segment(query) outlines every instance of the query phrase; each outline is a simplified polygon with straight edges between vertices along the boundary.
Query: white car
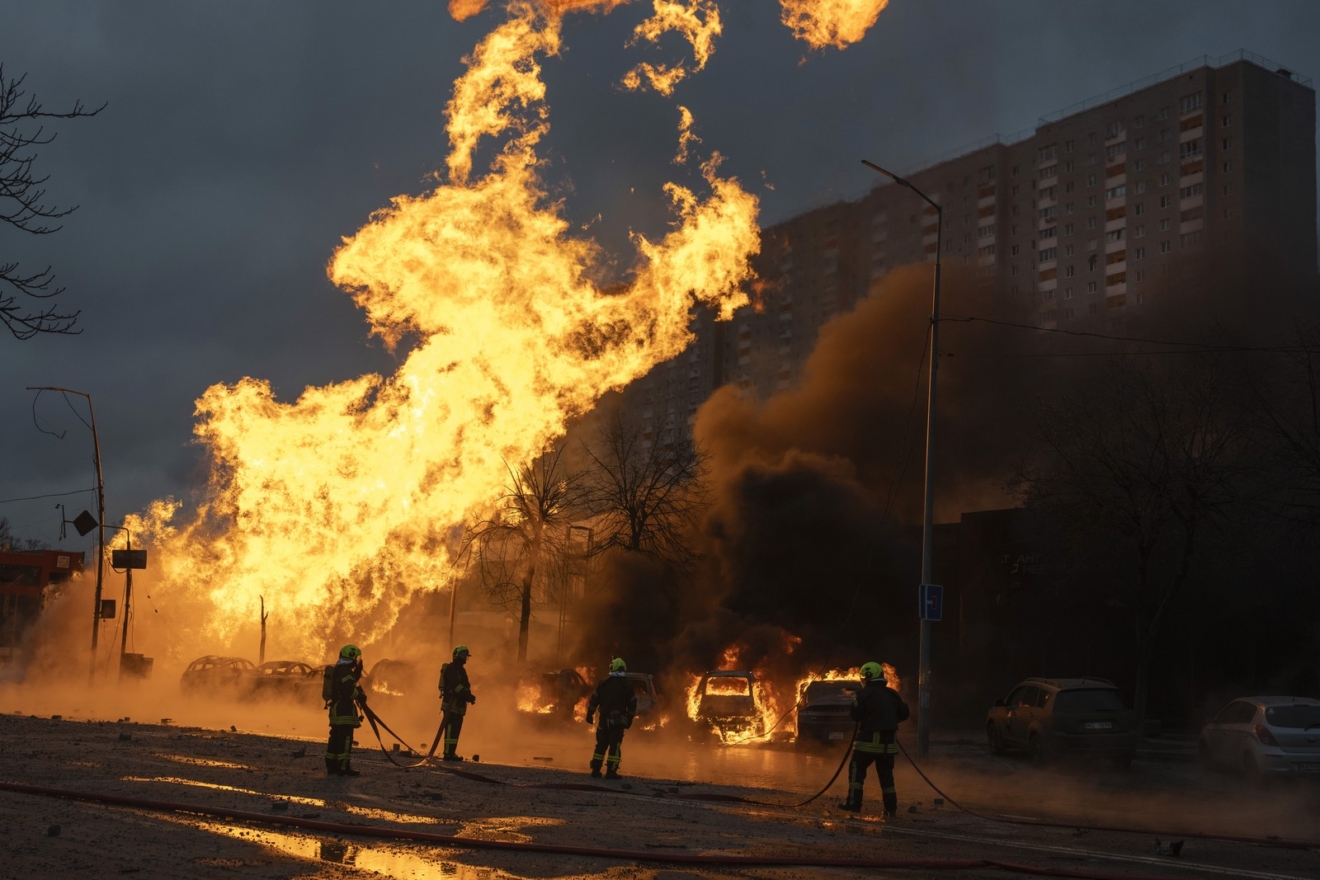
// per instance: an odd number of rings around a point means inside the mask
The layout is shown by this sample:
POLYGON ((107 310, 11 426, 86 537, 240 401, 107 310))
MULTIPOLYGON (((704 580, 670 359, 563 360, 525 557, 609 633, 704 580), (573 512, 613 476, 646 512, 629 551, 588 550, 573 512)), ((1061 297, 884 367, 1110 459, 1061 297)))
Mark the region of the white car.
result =
POLYGON ((1228 704, 1201 732, 1198 747, 1202 765, 1240 770, 1249 775, 1304 774, 1320 775, 1320 700, 1281 696, 1242 697, 1228 704))

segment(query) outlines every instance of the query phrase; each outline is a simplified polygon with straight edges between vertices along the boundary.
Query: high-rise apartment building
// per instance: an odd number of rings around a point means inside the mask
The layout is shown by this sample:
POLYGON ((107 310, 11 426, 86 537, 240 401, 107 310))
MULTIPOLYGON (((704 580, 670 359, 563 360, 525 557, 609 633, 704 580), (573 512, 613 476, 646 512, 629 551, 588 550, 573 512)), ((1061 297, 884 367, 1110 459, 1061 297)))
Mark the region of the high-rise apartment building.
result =
MULTIPOLYGON (((1315 93, 1309 80, 1248 52, 1217 59, 1200 59, 1041 118, 1035 130, 1019 138, 993 138, 959 156, 905 175, 944 209, 942 260, 972 267, 1003 304, 1047 327, 1112 331, 1138 318, 1163 297, 1191 305, 1206 284, 1235 285, 1245 296, 1263 283, 1313 280, 1317 272, 1315 93)), ((627 389, 626 404, 659 443, 687 431, 700 401, 725 382, 763 398, 795 383, 823 322, 849 309, 895 266, 934 260, 937 248, 936 211, 907 189, 885 182, 859 200, 825 206, 766 229, 756 269, 763 282, 756 307, 740 309, 728 325, 698 319, 698 343, 627 389)))

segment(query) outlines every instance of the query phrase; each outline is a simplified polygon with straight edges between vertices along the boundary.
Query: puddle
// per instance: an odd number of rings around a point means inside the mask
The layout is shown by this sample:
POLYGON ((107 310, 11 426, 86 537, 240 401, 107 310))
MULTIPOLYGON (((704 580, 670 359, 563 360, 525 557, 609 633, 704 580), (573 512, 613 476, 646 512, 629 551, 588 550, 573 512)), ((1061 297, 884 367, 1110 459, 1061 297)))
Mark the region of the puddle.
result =
POLYGON ((520 817, 494 817, 483 819, 468 820, 463 823, 463 829, 457 836, 478 839, 502 840, 516 842, 531 842, 531 835, 521 833, 520 829, 535 827, 545 827, 565 824, 565 819, 518 816, 520 817))
POLYGON ((179 755, 153 753, 155 757, 174 762, 196 766, 249 771, 255 771, 255 768, 243 764, 179 755))
MULTIPOLYGON (((123 777, 123 781, 174 784, 236 793, 272 801, 279 801, 308 806, 339 810, 363 818, 407 824, 458 824, 456 820, 440 817, 402 813, 378 808, 365 807, 343 801, 329 801, 319 798, 308 798, 291 795, 263 792, 227 785, 175 777, 130 777, 123 777)), ((486 820, 492 822, 508 822, 513 820, 486 820)), ((532 820, 523 824, 531 824, 532 820)))
MULTIPOLYGON (((252 843, 306 862, 331 862, 392 878, 412 878, 418 880, 522 880, 518 876, 486 867, 476 867, 445 860, 437 853, 433 856, 423 855, 416 850, 394 846, 368 846, 337 839, 329 840, 305 835, 200 821, 181 817, 169 817, 169 821, 244 842, 252 843)), ((522 820, 494 820, 510 822, 522 820)))

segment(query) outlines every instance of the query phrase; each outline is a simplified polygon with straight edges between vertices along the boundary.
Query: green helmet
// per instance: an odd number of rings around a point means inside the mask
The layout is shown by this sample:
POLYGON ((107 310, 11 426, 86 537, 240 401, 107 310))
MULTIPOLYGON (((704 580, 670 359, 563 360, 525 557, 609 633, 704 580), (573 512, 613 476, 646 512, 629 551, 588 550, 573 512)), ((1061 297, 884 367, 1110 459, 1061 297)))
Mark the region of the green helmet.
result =
POLYGON ((356 660, 360 658, 362 654, 361 649, 354 645, 349 644, 340 649, 339 656, 341 659, 356 660))
POLYGON ((863 679, 867 681, 883 678, 883 671, 879 663, 873 661, 865 663, 861 666, 860 672, 863 679))
POLYGON ((627 667, 625 661, 621 658, 616 657, 611 661, 609 669, 611 673, 616 672, 626 672, 627 667))
POLYGON ((460 655, 465 655, 470 656, 470 649, 465 645, 459 645, 453 649, 452 656, 455 660, 459 659, 460 655))

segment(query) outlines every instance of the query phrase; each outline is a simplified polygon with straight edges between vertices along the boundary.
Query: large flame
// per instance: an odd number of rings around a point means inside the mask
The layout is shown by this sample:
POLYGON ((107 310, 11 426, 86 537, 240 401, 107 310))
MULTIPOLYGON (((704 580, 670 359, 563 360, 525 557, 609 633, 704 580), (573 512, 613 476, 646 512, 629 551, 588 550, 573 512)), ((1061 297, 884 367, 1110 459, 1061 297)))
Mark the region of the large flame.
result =
POLYGON ((198 433, 215 458, 210 496, 188 524, 172 528, 164 504, 150 523, 169 587, 199 586, 211 603, 210 634, 224 639, 253 611, 260 595, 282 612, 282 638, 301 651, 318 653, 337 625, 366 642, 385 631, 415 589, 442 587, 449 566, 449 530, 481 513, 499 496, 507 462, 526 461, 563 433, 566 420, 686 348, 693 303, 712 306, 726 319, 745 299, 738 286, 751 275, 749 260, 759 247, 756 199, 718 172, 718 154, 702 166, 710 192, 704 196, 672 183, 665 188, 676 215, 672 230, 657 242, 635 235, 640 260, 625 290, 607 295, 595 277, 598 256, 594 242, 576 237, 539 185, 535 147, 548 126, 538 59, 559 49, 561 19, 515 3, 508 19, 475 49, 449 103, 449 182, 420 197, 399 196, 338 250, 328 269, 331 280, 351 291, 376 332, 392 345, 407 341, 409 350, 395 373, 307 389, 292 403, 277 401, 268 382, 252 379, 211 387, 198 402, 198 433), (504 142, 485 176, 473 177, 477 147, 493 137, 504 142))

